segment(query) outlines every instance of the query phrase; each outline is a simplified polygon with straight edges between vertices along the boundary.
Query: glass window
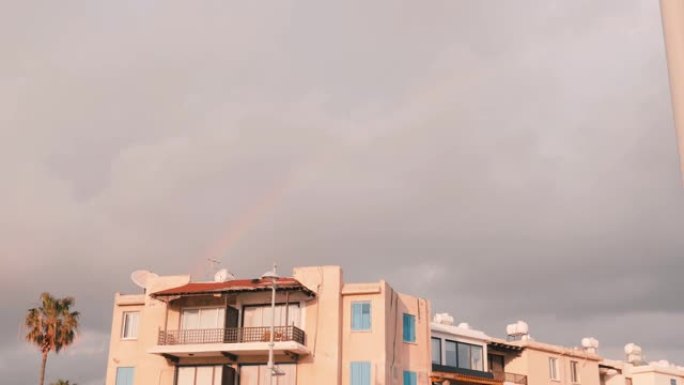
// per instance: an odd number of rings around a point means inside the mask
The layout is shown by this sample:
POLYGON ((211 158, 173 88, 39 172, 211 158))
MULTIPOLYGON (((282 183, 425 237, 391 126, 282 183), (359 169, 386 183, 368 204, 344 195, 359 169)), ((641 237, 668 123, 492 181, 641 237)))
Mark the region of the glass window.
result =
POLYGON ((185 330, 196 329, 211 329, 224 328, 225 318, 225 308, 196 308, 194 309, 183 309, 181 320, 181 329, 185 330))
POLYGON ((403 374, 403 385, 417 385, 417 376, 416 372, 408 371, 404 371, 403 374))
POLYGON ((222 385, 221 382, 223 370, 223 366, 184 366, 178 367, 177 378, 177 385, 222 385))
POLYGON ((458 352, 457 350, 458 358, 458 366, 459 368, 470 369, 470 359, 471 361, 470 352, 470 346, 465 344, 459 343, 458 346, 458 352))
POLYGON ((351 362, 350 379, 350 385, 371 385, 371 366, 370 362, 351 362))
POLYGON ((571 361, 570 364, 570 368, 571 382, 574 383, 579 383, 578 368, 578 362, 576 361, 571 361))
POLYGON ((670 381, 670 385, 677 385, 677 380, 675 379, 671 379, 670 381))
POLYGON ((138 339, 139 320, 139 316, 141 314, 137 311, 133 312, 124 312, 123 316, 122 339, 138 339))
POLYGON ((115 381, 116 385, 133 385, 134 369, 133 367, 118 367, 116 373, 116 379, 115 381))
POLYGON ((410 314, 404 313, 403 316, 403 342, 416 342, 415 323, 415 316, 410 314))
POLYGON ((483 346, 475 345, 464 343, 447 341, 446 350, 446 365, 460 368, 480 371, 484 371, 483 346))
POLYGON ((351 316, 352 327, 351 325, 352 330, 371 330, 371 304, 368 302, 353 302, 352 305, 352 318, 351 316))
POLYGON ((441 343, 441 339, 439 338, 432 337, 431 340, 432 362, 434 364, 440 365, 442 364, 442 360, 441 356, 442 354, 441 343))
MULTIPOLYGON (((266 305, 262 306, 245 306, 243 309, 243 327, 262 327, 271 325, 271 307, 266 305)), ((300 327, 300 318, 301 312, 298 304, 290 304, 288 306, 284 305, 276 305, 275 310, 275 326, 295 326, 300 327)))
POLYGON ((453 341, 448 341, 448 339, 445 343, 445 362, 446 366, 458 367, 457 360, 457 343, 453 341))
POLYGON ((550 378, 554 380, 558 380, 559 379, 558 374, 558 359, 554 357, 549 357, 549 374, 550 378))
POLYGON ((470 348, 470 369, 480 371, 484 371, 483 360, 483 349, 481 346, 471 345, 470 348))

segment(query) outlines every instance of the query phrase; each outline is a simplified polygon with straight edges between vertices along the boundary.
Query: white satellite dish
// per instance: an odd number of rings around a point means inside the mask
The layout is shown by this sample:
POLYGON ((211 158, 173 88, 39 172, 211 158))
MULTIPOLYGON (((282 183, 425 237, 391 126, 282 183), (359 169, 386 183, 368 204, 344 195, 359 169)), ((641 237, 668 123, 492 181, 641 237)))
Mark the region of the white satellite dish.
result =
POLYGON ((158 278, 158 275, 149 271, 145 270, 137 270, 132 272, 130 277, 134 284, 141 288, 146 289, 150 279, 158 278))
POLYGON ((226 269, 221 269, 215 273, 214 277, 214 281, 217 282, 224 282, 234 280, 236 279, 235 275, 230 272, 226 269))

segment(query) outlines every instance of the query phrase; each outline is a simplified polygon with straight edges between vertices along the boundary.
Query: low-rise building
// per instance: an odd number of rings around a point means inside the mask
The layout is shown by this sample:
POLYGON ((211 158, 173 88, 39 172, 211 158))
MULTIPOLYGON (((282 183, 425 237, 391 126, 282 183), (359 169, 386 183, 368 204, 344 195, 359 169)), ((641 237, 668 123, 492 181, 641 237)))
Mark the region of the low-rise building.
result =
POLYGON ((600 385, 599 372, 599 364, 602 359, 596 352, 598 341, 591 339, 586 339, 588 343, 584 348, 570 348, 536 341, 529 337, 526 323, 519 322, 508 327, 509 340, 493 338, 489 343, 490 365, 496 369, 503 367, 504 373, 508 373, 504 379, 504 383, 515 383, 529 385, 600 385), (519 379, 521 375, 526 377, 519 379))
POLYGON ((610 360, 603 360, 600 365, 600 375, 601 385, 680 385, 684 384, 684 367, 675 365, 665 360, 657 361, 648 363, 644 361, 641 348, 633 343, 625 345, 625 352, 627 356, 626 361, 610 360))
POLYGON ((428 384, 430 357, 430 305, 427 300, 398 293, 384 281, 360 284, 344 283, 342 269, 336 266, 295 268, 291 277, 218 280, 210 282, 191 282, 189 276, 158 276, 150 274, 145 278, 145 294, 115 296, 106 385, 263 385, 272 383, 282 385, 334 384, 341 385, 400 384, 411 385, 428 384), (269 368, 267 364, 271 347, 274 354, 275 368, 269 368), (275 306, 270 305, 275 294, 275 306))
POLYGON ((432 367, 431 382, 437 384, 503 385, 503 367, 500 373, 494 373, 488 359, 488 343, 493 339, 481 331, 472 329, 466 322, 455 326, 451 316, 445 313, 436 315, 431 325, 432 335, 431 339, 432 367))

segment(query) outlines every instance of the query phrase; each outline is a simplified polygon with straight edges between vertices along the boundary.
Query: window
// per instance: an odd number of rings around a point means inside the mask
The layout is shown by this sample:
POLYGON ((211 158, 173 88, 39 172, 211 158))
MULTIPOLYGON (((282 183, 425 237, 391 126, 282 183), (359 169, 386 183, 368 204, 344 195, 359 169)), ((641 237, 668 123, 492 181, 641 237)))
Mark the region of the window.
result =
POLYGON ((122 339, 138 339, 139 319, 139 311, 133 312, 123 312, 122 339))
POLYGON ((674 379, 670 379, 670 385, 677 385, 677 380, 673 378, 674 379))
POLYGON ((224 328, 225 318, 225 308, 192 308, 190 309, 183 309, 181 320, 181 329, 185 330, 194 329, 209 329, 224 328))
POLYGON ((223 366, 179 366, 177 373, 177 385, 222 385, 224 374, 229 378, 233 371, 233 369, 229 367, 224 368, 223 366))
POLYGON ((468 344, 464 343, 457 343, 458 347, 457 353, 458 355, 458 366, 459 368, 475 370, 482 371, 484 370, 483 363, 483 349, 481 346, 468 344))
POLYGON ((275 312, 272 312, 270 305, 266 306, 245 306, 243 309, 243 327, 262 327, 271 325, 272 314, 275 313, 275 326, 295 326, 300 327, 301 312, 298 304, 290 304, 288 305, 283 304, 275 306, 275 312))
POLYGON ((415 316, 410 314, 404 313, 403 316, 403 342, 416 342, 415 325, 415 316))
POLYGON ((441 365, 442 363, 441 357, 442 353, 441 344, 441 339, 439 338, 431 337, 432 364, 441 365))
POLYGON ((403 374, 403 385, 417 385, 417 375, 415 372, 409 371, 404 371, 403 374))
POLYGON ((559 372, 558 367, 558 359, 554 357, 549 357, 549 375, 552 380, 559 380, 558 373, 559 372))
POLYGON ((134 367, 118 367, 116 372, 116 376, 115 385, 133 385, 134 367))
MULTIPOLYGON (((578 368, 578 362, 576 361, 571 361, 570 364, 570 370, 571 382, 574 383, 579 383, 578 368)), ((671 385, 675 385, 677 384, 673 384, 671 385)))
MULTIPOLYGON (((279 374, 274 377, 270 374, 272 373, 266 365, 240 365, 240 378, 238 383, 241 385, 269 385, 272 377, 273 379, 273 383, 279 385, 296 385, 296 364, 278 364, 277 367, 279 374)), ((223 382, 226 384, 232 384, 237 383, 228 376, 228 380, 223 382)))
POLYGON ((457 361, 457 342, 447 340, 445 344, 445 360, 446 366, 456 367, 458 366, 457 361))
POLYGON ((350 381, 350 385, 371 385, 371 367, 370 362, 352 362, 351 365, 350 381))
POLYGON ((352 318, 351 320, 352 324, 351 326, 352 330, 362 331, 366 331, 371 329, 371 304, 368 302, 353 302, 352 305, 352 318))
POLYGON ((633 378, 625 378, 625 385, 631 385, 633 384, 632 379, 633 378))

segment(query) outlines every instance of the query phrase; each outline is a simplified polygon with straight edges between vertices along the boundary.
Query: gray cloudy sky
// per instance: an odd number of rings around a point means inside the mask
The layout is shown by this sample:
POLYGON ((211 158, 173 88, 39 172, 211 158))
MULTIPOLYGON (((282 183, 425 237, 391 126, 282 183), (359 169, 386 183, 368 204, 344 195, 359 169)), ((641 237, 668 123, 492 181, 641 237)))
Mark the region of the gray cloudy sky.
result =
POLYGON ((655 0, 604 0, 286 1, 160 1, 156 0, 31 2, 0 0, 0 262, 0 291, 4 309, 0 314, 0 372, 4 385, 24 385, 36 381, 40 355, 21 340, 20 320, 42 291, 75 296, 83 318, 82 336, 76 346, 48 360, 48 380, 64 377, 86 385, 103 384, 113 292, 135 290, 128 278, 130 271, 145 267, 161 274, 192 272, 199 277, 208 270, 207 257, 217 257, 242 277, 256 277, 276 259, 286 271, 297 265, 340 264, 349 281, 386 279, 399 290, 432 298, 433 306, 494 335, 502 335, 506 323, 524 318, 536 339, 573 346, 585 335, 600 339, 602 353, 617 359, 625 342, 640 342, 650 360, 666 358, 684 365, 683 253, 684 195, 679 177, 658 5, 655 0))

